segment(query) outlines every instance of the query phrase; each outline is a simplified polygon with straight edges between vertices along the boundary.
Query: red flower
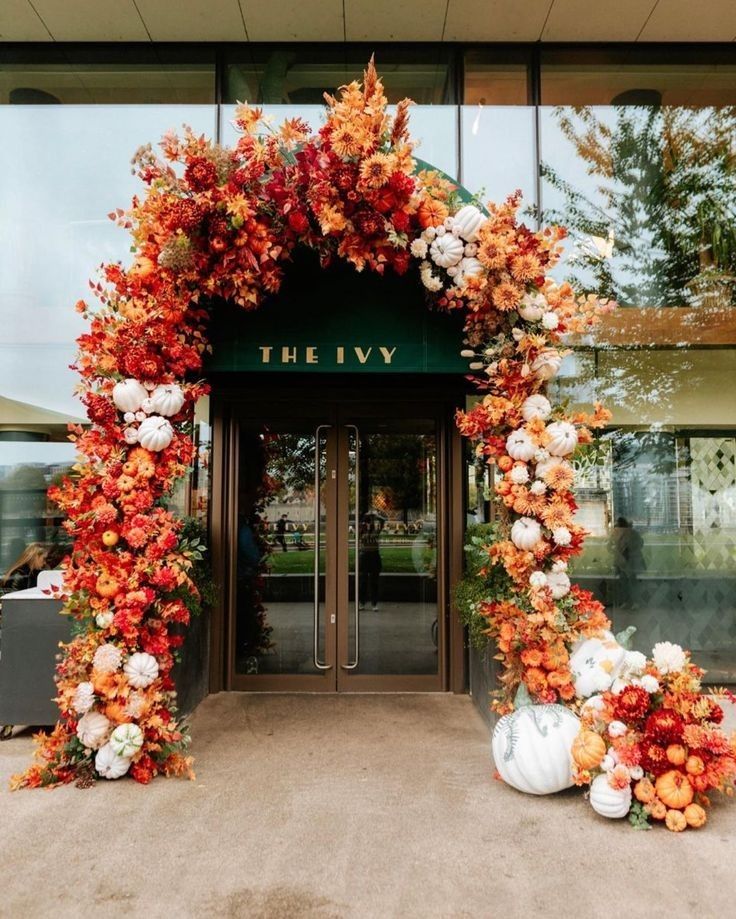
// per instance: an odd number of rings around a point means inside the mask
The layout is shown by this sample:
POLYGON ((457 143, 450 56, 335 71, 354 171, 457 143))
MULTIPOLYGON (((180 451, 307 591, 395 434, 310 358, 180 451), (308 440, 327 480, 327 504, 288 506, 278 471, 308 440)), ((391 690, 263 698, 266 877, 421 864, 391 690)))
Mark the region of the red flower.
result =
POLYGON ((185 170, 185 178, 190 187, 196 191, 204 191, 214 186, 217 180, 217 171, 214 163, 206 159, 197 157, 192 159, 187 166, 185 170))
POLYGON ((136 781, 142 784, 147 784, 153 779, 157 772, 156 764, 149 756, 144 754, 134 763, 130 766, 130 774, 136 781))
POLYGON ((309 228, 309 221, 305 212, 300 210, 292 210, 289 214, 287 219, 290 228, 295 232, 301 234, 305 233, 309 228))
POLYGON ((671 763, 668 761, 665 748, 653 742, 645 741, 641 743, 640 752, 640 762, 645 771, 649 772, 655 775, 659 775, 671 768, 671 763))
POLYGON ((683 719, 675 712, 669 709, 659 709, 651 714, 647 719, 644 728, 647 739, 666 746, 673 743, 679 743, 682 739, 684 724, 683 719))
POLYGON ((643 688, 635 686, 628 686, 615 697, 614 712, 615 718, 628 724, 642 720, 646 716, 650 703, 650 696, 643 688))
POLYGON ((385 229, 385 225, 384 218, 374 210, 368 209, 357 210, 352 219, 357 231, 364 236, 375 236, 383 233, 385 229))

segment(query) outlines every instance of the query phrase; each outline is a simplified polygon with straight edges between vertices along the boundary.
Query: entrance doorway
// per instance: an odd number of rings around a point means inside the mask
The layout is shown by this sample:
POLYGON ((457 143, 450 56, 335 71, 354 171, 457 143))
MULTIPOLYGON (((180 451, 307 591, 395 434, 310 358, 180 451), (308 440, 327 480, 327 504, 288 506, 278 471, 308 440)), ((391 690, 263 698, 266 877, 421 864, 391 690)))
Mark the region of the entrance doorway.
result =
POLYGON ((331 399, 295 400, 291 386, 288 398, 235 398, 223 400, 221 426, 227 443, 223 458, 224 511, 223 542, 228 589, 225 604, 225 685, 236 690, 298 691, 436 691, 448 688, 448 467, 451 412, 444 403, 429 399, 398 401, 392 396, 366 401, 356 392, 343 392, 333 384, 331 399))

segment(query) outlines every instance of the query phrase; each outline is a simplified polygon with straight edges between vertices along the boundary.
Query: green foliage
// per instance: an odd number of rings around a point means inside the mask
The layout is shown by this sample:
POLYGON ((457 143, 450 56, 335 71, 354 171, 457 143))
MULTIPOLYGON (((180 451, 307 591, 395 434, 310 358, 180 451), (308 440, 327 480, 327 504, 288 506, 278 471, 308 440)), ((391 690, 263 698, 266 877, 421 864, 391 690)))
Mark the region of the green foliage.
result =
POLYGON ((485 633, 489 622, 479 611, 481 603, 495 601, 509 596, 513 590, 512 582, 502 566, 490 564, 488 547, 500 539, 499 524, 482 523, 471 525, 467 528, 465 550, 466 568, 465 575, 456 586, 454 599, 462 621, 468 629, 470 642, 477 650, 484 650, 490 639, 485 633))
POLYGON ((645 810, 643 804, 635 799, 632 804, 628 817, 629 821, 634 828, 638 830, 647 830, 651 829, 651 825, 649 821, 649 816, 645 810))
POLYGON ((182 598, 186 603, 191 612, 197 614, 203 609, 210 609, 214 605, 216 598, 215 584, 212 575, 208 549, 206 539, 207 535, 205 526, 197 519, 193 517, 186 517, 180 535, 179 550, 193 562, 190 574, 200 594, 199 602, 188 594, 182 598))

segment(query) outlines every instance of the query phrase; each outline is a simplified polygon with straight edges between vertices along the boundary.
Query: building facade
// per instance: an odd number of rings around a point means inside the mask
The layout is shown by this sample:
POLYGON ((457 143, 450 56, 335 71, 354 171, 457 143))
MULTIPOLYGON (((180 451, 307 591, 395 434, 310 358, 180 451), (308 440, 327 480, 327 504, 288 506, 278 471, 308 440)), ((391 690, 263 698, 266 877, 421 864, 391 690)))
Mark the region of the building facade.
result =
MULTIPOLYGON (((612 422, 597 444, 578 458, 580 518, 591 533, 573 576, 606 603, 616 630, 636 626, 634 646, 647 652, 662 637, 683 644, 719 685, 736 679, 736 322, 736 53, 732 45, 394 44, 251 44, 6 44, 0 48, 0 236, 0 569, 7 570, 29 543, 42 542, 59 558, 66 549, 58 515, 45 490, 75 462, 65 425, 85 420, 74 394, 74 340, 85 328, 73 308, 98 264, 129 257, 127 236, 106 217, 139 191, 128 162, 136 148, 186 124, 229 145, 237 139, 231 122, 237 100, 257 102, 276 120, 299 115, 318 127, 322 95, 357 77, 373 51, 391 102, 412 97, 411 124, 422 162, 493 201, 521 188, 529 224, 556 221, 569 228, 568 256, 559 274, 620 303, 593 341, 573 341, 554 394, 582 407, 599 398, 613 410, 612 422)), ((454 411, 473 398, 459 353, 463 333, 454 318, 427 312, 417 283, 359 275, 344 267, 321 270, 303 253, 296 259, 275 307, 249 316, 224 303, 212 328, 211 395, 197 409, 198 461, 171 502, 208 529, 216 591, 212 612, 194 625, 183 663, 186 707, 208 690, 474 691, 481 702, 488 664, 469 649, 451 599, 461 571, 465 528, 491 518, 492 472, 462 442, 453 426, 454 411)))

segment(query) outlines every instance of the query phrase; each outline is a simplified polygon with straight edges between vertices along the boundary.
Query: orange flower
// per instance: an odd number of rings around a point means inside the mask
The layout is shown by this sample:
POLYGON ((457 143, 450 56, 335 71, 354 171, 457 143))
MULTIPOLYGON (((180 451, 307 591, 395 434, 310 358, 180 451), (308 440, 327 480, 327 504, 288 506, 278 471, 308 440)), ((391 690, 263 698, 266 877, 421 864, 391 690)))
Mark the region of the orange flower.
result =
POLYGON ((618 790, 622 790, 628 787, 631 781, 631 777, 628 768, 621 764, 619 764, 614 767, 609 777, 609 783, 611 787, 618 790))
POLYGON ((540 513, 545 524, 549 529, 553 530, 559 527, 569 527, 572 522, 572 514, 567 504, 559 500, 553 499, 540 513))
POLYGON ((491 298, 493 303, 496 308, 503 312, 507 312, 516 308, 523 294, 523 289, 519 287, 510 281, 502 281, 493 291, 491 298))
POLYGON ((547 687, 547 679, 544 671, 536 667, 530 667, 524 671, 524 681, 530 693, 539 694, 543 692, 547 687))
POLYGON ((524 283, 530 282, 542 274, 542 269, 539 260, 536 255, 529 253, 524 253, 514 258, 511 262, 510 271, 515 280, 524 283))
POLYGON ((394 169, 394 162, 392 156, 380 153, 376 153, 364 160, 360 168, 360 175, 362 183, 369 188, 379 188, 387 183, 394 169))
POLYGON ((539 667, 543 659, 543 654, 539 649, 533 648, 526 648, 521 654, 521 659, 524 664, 531 667, 539 667))
POLYGON ((348 158, 358 156, 361 150, 361 145, 351 125, 344 124, 333 131, 330 140, 334 152, 341 158, 348 158))
POLYGON ((546 484, 551 488, 557 491, 565 490, 569 490, 572 486, 574 482, 574 472, 570 464, 563 460, 549 467, 544 473, 542 477, 546 484))

